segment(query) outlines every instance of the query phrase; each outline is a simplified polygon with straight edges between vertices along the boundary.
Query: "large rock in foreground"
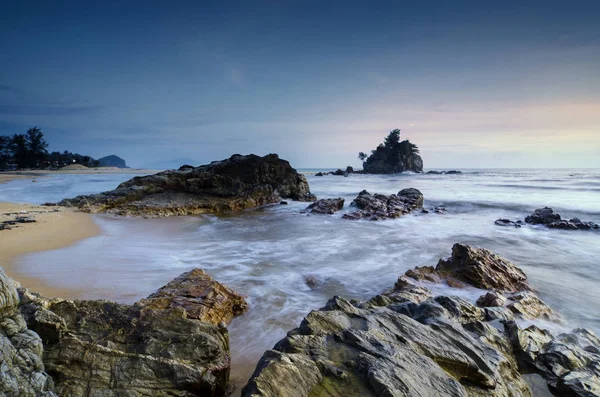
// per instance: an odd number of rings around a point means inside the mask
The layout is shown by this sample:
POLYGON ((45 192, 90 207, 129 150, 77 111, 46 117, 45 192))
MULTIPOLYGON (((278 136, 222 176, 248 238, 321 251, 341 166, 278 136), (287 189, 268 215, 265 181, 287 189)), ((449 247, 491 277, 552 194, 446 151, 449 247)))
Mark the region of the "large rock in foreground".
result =
POLYGON ((75 207, 88 212, 107 212, 123 215, 154 217, 228 212, 242 210, 279 202, 283 197, 300 201, 314 201, 315 197, 311 194, 306 178, 274 153, 263 157, 252 155, 234 155, 228 159, 197 167, 183 167, 178 170, 169 170, 152 175, 134 178, 119 185, 115 190, 97 194, 66 199, 57 204, 75 207))
POLYGON ((464 396, 531 397, 532 391, 522 374, 536 373, 546 379, 547 385, 539 385, 545 394, 582 397, 597 396, 600 391, 600 342, 590 331, 578 330, 557 337, 534 326, 523 329, 519 324, 522 320, 539 318, 553 321, 550 309, 530 291, 520 269, 486 250, 455 244, 452 258, 440 262, 438 270, 430 268, 437 279, 414 278, 410 271, 400 278, 393 289, 362 303, 334 297, 321 309, 311 312, 300 325, 264 354, 242 394, 246 397, 265 397, 288 396, 292 397, 425 396, 464 396), (471 280, 477 286, 497 286, 514 291, 506 297, 491 291, 477 300, 481 308, 457 296, 435 296, 426 287, 430 281, 437 282, 443 275, 455 278, 462 285, 471 280))
POLYGON ((24 318, 18 310, 19 297, 15 283, 8 277, 0 266, 0 396, 49 397, 56 396, 52 379, 45 371, 42 359, 43 351, 42 341, 38 335, 27 328, 24 318))
POLYGON ((171 308, 184 308, 187 317, 216 325, 222 322, 228 323, 235 317, 247 311, 247 304, 243 296, 224 285, 214 280, 201 269, 194 269, 182 274, 146 298, 139 301, 136 305, 145 309, 158 310, 163 310, 171 308))
POLYGON ((26 290, 20 290, 21 302, 19 309, 26 320, 31 333, 39 335, 44 345, 43 361, 49 374, 53 377, 58 394, 62 396, 222 396, 226 394, 230 363, 228 332, 224 325, 213 323, 226 320, 246 307, 242 297, 204 274, 197 269, 183 274, 148 298, 131 306, 103 300, 77 300, 47 299, 26 290))
POLYGON ((395 195, 371 194, 365 190, 361 191, 355 200, 350 205, 356 207, 360 210, 348 214, 344 214, 343 218, 351 220, 363 219, 374 220, 380 220, 393 218, 397 218, 412 211, 423 207, 423 195, 418 189, 408 188, 400 191, 395 195))

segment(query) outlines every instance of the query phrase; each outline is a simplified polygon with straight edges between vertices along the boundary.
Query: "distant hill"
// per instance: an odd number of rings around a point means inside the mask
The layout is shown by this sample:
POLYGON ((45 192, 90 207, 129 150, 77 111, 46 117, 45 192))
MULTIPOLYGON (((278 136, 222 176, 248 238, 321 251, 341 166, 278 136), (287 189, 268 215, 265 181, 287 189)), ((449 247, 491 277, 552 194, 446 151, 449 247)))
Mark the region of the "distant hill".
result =
POLYGON ((144 164, 141 168, 158 170, 177 169, 183 165, 199 166, 200 164, 198 161, 190 158, 178 158, 174 159, 158 161, 152 163, 144 164))
POLYGON ((115 155, 111 155, 98 159, 99 165, 99 166, 104 167, 130 168, 126 166, 126 164, 125 160, 115 155))

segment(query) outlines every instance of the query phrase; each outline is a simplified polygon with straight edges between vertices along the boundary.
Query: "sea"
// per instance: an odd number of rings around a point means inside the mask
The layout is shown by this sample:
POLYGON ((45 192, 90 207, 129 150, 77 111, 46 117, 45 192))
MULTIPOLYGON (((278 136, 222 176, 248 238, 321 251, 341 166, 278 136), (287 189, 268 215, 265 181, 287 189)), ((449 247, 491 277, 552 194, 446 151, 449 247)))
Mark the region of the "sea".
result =
MULTIPOLYGON (((301 322, 308 313, 321 307, 334 295, 362 301, 392 287, 399 276, 414 266, 433 265, 450 254, 453 243, 461 243, 486 248, 510 260, 523 269, 543 300, 564 316, 566 325, 540 324, 558 333, 577 327, 586 327, 600 335, 600 232, 551 230, 540 226, 504 227, 493 224, 497 218, 523 219, 537 208, 551 207, 565 218, 575 217, 600 224, 600 169, 464 169, 458 175, 435 175, 407 173, 391 175, 314 176, 319 168, 305 171, 312 192, 320 198, 343 197, 346 203, 343 210, 333 215, 308 215, 301 213, 308 203, 289 201, 289 205, 275 205, 222 216, 181 217, 153 220, 93 215, 103 233, 62 249, 28 254, 18 259, 19 270, 26 275, 41 278, 51 286, 81 290, 79 298, 104 298, 129 304, 148 295, 184 271, 199 268, 247 297, 249 311, 229 324, 233 377, 246 378, 262 354, 301 322), (351 221, 342 219, 343 214, 352 210, 350 204, 360 191, 390 194, 409 187, 418 188, 425 196, 425 209, 445 205, 446 213, 413 213, 391 221, 351 221), (312 287, 305 282, 308 277, 318 282, 312 287)), ((36 178, 36 184, 23 178, 0 185, 0 200, 39 204, 112 189, 133 176, 128 174, 92 175, 55 175, 36 178)), ((457 290, 446 286, 434 286, 434 292, 461 296, 473 301, 484 292, 476 289, 457 290)))

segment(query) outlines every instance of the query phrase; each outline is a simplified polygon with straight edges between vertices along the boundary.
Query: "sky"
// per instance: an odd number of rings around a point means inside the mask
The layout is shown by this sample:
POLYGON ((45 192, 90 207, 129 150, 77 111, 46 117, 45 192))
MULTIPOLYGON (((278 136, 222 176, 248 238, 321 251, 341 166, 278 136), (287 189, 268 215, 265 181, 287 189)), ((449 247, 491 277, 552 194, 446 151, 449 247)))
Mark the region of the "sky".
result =
POLYGON ((0 135, 19 133, 34 125, 41 127, 52 150, 68 150, 97 157, 116 153, 136 168, 195 161, 200 164, 228 157, 233 153, 278 154, 297 168, 361 166, 356 153, 374 149, 391 129, 400 128, 403 136, 419 146, 426 168, 572 167, 600 167, 600 1, 409 1, 189 1, 166 2, 106 1, 5 1, 0 7, 0 135))

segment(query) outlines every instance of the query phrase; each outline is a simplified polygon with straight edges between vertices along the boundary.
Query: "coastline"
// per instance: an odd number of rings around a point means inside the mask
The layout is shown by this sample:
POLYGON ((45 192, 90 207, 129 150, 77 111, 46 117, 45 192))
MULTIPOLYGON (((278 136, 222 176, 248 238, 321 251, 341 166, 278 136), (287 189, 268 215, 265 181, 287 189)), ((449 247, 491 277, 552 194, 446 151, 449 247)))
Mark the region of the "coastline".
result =
POLYGON ((39 170, 29 170, 7 171, 0 171, 0 184, 11 180, 18 179, 31 178, 49 175, 74 174, 138 174, 142 175, 155 174, 164 170, 139 169, 135 168, 100 167, 95 168, 77 169, 39 170))
POLYGON ((16 203, 0 202, 0 221, 13 220, 20 215, 35 219, 35 223, 20 223, 11 227, 10 229, 0 230, 0 263, 9 277, 15 279, 24 287, 49 297, 75 298, 78 294, 78 290, 52 286, 42 280, 35 277, 25 275, 20 272, 15 260, 22 255, 35 252, 58 249, 69 246, 81 240, 99 235, 100 230, 90 214, 74 211, 70 209, 59 207, 48 207, 16 203))

